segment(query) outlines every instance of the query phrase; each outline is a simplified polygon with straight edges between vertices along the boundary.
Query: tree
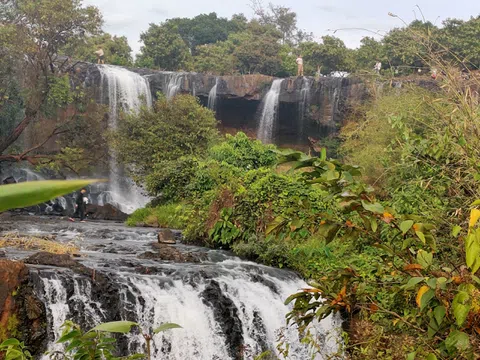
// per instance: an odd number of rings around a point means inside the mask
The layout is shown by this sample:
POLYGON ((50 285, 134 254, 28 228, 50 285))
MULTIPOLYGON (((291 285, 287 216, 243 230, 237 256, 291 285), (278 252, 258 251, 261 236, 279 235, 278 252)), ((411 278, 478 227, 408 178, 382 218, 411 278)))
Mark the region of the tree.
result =
POLYGON ((138 114, 125 114, 119 124, 118 130, 113 137, 112 144, 118 152, 119 160, 131 168, 133 177, 140 180, 154 171, 152 164, 163 164, 162 162, 175 160, 183 156, 192 155, 198 156, 205 152, 210 144, 217 136, 216 122, 213 112, 200 105, 195 97, 188 95, 179 95, 168 101, 163 96, 157 101, 153 109, 142 108, 138 114))
POLYGON ((175 71, 180 70, 188 70, 191 65, 192 58, 188 47, 178 32, 178 27, 168 21, 160 25, 152 24, 146 32, 142 33, 140 37, 144 44, 141 48, 141 53, 137 58, 136 66, 143 67, 150 67, 159 68, 165 70, 175 71))
MULTIPOLYGON (((57 110, 64 109, 73 98, 65 88, 65 73, 67 69, 67 62, 60 62, 57 55, 66 44, 72 44, 83 39, 86 35, 94 35, 99 32, 102 22, 101 16, 97 8, 92 6, 83 7, 81 0, 17 0, 4 3, 0 8, 0 18, 2 26, 0 32, 0 48, 4 55, 1 61, 10 62, 13 71, 12 75, 17 80, 22 92, 24 110, 20 121, 5 135, 0 140, 0 161, 18 161, 27 160, 34 162, 43 155, 39 154, 31 155, 36 152, 52 137, 56 136, 61 129, 57 128, 47 135, 47 139, 43 139, 29 149, 17 154, 4 154, 13 145, 28 126, 38 120, 42 116, 49 116, 57 110)), ((7 102, 0 103, 0 112, 4 111, 7 102)), ((10 80, 1 79, 3 85, 10 80)))
POLYGON ((196 72, 212 73, 218 75, 224 75, 233 74, 237 68, 237 60, 233 54, 235 47, 231 41, 225 41, 223 42, 219 42, 212 44, 201 45, 197 47, 196 52, 197 54, 194 59, 194 68, 196 72))
POLYGON ((385 56, 385 50, 383 44, 372 37, 364 37, 361 41, 361 45, 354 53, 355 69, 360 70, 360 69, 364 70, 366 69, 371 70, 378 59, 384 64, 387 60, 385 56))
POLYGON ((459 60, 471 69, 480 69, 480 15, 475 18, 473 17, 467 21, 456 19, 448 19, 443 22, 443 28, 439 31, 438 38, 440 45, 448 49, 451 53, 447 55, 447 58, 459 60))
POLYGON ((98 59, 94 53, 100 45, 105 53, 106 62, 113 65, 126 66, 133 66, 133 61, 131 53, 132 51, 125 36, 117 37, 107 33, 102 34, 85 38, 84 42, 79 44, 68 44, 62 52, 67 55, 76 60, 81 60, 95 63, 98 59))
POLYGON ((305 42, 299 45, 299 49, 304 59, 305 73, 311 75, 315 73, 319 66, 322 74, 329 74, 335 71, 349 71, 352 67, 352 56, 351 52, 340 39, 332 36, 325 36, 321 38, 324 41, 320 44, 315 42, 305 42))

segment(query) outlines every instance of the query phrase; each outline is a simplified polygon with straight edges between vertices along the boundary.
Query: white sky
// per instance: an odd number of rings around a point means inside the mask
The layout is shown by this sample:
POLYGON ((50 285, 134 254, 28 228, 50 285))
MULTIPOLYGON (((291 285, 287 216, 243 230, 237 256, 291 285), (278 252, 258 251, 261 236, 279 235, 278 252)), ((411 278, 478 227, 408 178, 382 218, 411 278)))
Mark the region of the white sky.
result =
MULTIPOLYGON (((405 0, 401 1, 357 0, 273 0, 274 4, 289 7, 297 13, 298 26, 302 29, 313 33, 317 40, 323 35, 334 34, 328 29, 349 29, 338 31, 335 35, 343 40, 348 47, 358 47, 361 37, 373 35, 364 29, 383 33, 394 27, 402 25, 401 20, 387 16, 390 11, 408 22, 417 18, 421 19, 421 15, 416 5, 421 8, 427 20, 440 24, 445 18, 459 18, 467 20, 472 16, 478 16, 480 12, 480 0, 405 0)), ((193 17, 202 13, 216 12, 220 16, 229 18, 234 13, 244 13, 247 18, 251 18, 253 14, 249 4, 249 0, 182 0, 178 1, 152 0, 84 0, 85 4, 96 5, 102 11, 105 22, 104 30, 114 35, 127 36, 134 53, 138 53, 141 45, 139 41, 140 33, 147 30, 150 23, 159 23, 169 18, 178 17, 193 17)), ((268 4, 269 0, 264 0, 264 5, 268 4)))

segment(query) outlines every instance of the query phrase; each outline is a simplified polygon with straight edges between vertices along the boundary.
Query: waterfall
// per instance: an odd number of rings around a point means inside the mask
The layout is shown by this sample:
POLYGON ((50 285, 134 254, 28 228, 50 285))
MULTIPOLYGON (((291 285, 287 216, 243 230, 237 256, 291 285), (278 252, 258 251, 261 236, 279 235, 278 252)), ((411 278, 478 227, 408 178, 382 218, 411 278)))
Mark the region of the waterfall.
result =
POLYGON ((215 83, 215 84, 210 91, 208 97, 208 108, 214 111, 216 110, 217 92, 217 88, 219 80, 220 79, 216 78, 215 83))
POLYGON ((263 101, 263 108, 261 117, 259 125, 257 132, 257 138, 265 143, 271 143, 273 139, 273 133, 275 126, 275 122, 278 116, 279 97, 282 83, 283 83, 284 79, 277 79, 273 81, 270 89, 266 95, 263 101))
MULTIPOLYGON (((107 93, 110 111, 109 126, 113 129, 117 129, 118 114, 119 110, 127 111, 138 111, 144 101, 148 107, 152 107, 152 97, 148 80, 138 74, 117 66, 105 65, 97 65, 101 75, 102 98, 107 93)), ((111 152, 109 167, 110 173, 110 189, 113 201, 115 205, 125 212, 130 213, 137 208, 145 205, 148 201, 139 188, 134 184, 132 180, 123 176, 123 169, 119 166, 115 153, 111 152)), ((104 103, 106 99, 102 99, 104 103)))
MULTIPOLYGON (((155 335, 152 342, 152 359, 173 360, 224 360, 251 359, 268 350, 279 356, 276 348, 280 336, 286 340, 290 347, 290 359, 327 359, 328 355, 338 350, 340 324, 339 319, 331 317, 319 323, 313 322, 310 331, 320 344, 322 355, 312 356, 311 349, 302 342, 295 326, 286 327, 285 315, 291 307, 284 304, 285 299, 290 295, 307 286, 295 273, 242 260, 226 252, 182 245, 175 246, 182 252, 188 251, 203 255, 201 263, 180 263, 139 259, 138 254, 151 249, 150 245, 157 235, 149 229, 127 228, 121 225, 87 223, 85 227, 67 230, 59 226, 57 221, 52 221, 49 227, 33 223, 30 228, 22 223, 23 230, 39 233, 56 233, 61 242, 67 242, 81 235, 81 247, 89 250, 82 253, 81 262, 95 271, 95 281, 87 270, 78 275, 71 270, 45 266, 35 266, 35 270, 29 273, 36 294, 45 305, 47 312, 48 350, 62 350, 63 346, 55 343, 61 333, 61 326, 65 320, 71 320, 81 325, 85 331, 102 322, 125 320, 138 322, 146 332, 166 322, 176 322, 183 327, 155 335)), ((138 332, 133 332, 118 340, 120 356, 144 351, 144 340, 138 332)))
POLYGON ((168 83, 166 83, 166 89, 165 94, 168 100, 169 99, 170 99, 176 95, 180 92, 182 86, 182 82, 184 79, 184 73, 182 73, 168 72, 167 75, 168 83))
POLYGON ((300 100, 298 104, 299 109, 298 110, 298 118, 299 116, 298 125, 298 137, 299 143, 303 141, 305 118, 308 112, 308 108, 310 104, 310 92, 312 84, 312 80, 306 77, 302 77, 302 86, 300 92, 300 100))

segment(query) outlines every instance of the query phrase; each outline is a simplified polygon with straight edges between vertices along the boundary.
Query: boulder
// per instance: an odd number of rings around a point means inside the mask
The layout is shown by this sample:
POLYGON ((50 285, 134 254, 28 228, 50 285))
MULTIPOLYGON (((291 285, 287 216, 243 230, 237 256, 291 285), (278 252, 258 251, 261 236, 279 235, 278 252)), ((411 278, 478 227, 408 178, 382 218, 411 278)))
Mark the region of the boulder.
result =
POLYGON ((111 204, 107 204, 103 206, 100 205, 88 204, 86 213, 87 213, 88 218, 96 220, 110 220, 123 222, 128 218, 128 214, 121 211, 112 205, 111 204))
POLYGON ((9 184, 15 184, 16 182, 15 178, 12 176, 5 178, 2 182, 2 184, 6 185, 9 184))
POLYGON ((174 233, 169 229, 160 229, 157 235, 158 241, 158 243, 165 244, 175 244, 176 242, 174 233))
POLYGON ((182 252, 175 248, 166 244, 158 243, 152 243, 151 245, 154 251, 153 252, 149 251, 139 255, 138 258, 143 259, 158 260, 178 262, 178 263, 191 262, 196 263, 201 261, 204 257, 201 253, 186 252, 182 252))

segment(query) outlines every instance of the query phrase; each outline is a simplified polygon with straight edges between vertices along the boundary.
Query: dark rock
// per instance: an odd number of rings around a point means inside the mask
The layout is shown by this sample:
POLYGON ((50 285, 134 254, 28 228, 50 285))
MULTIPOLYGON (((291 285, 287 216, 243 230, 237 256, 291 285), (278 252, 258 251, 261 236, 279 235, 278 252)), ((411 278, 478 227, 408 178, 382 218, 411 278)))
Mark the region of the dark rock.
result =
POLYGON ((15 184, 16 182, 15 178, 12 176, 5 178, 2 182, 2 184, 6 185, 9 184, 15 184))
POLYGON ((98 205, 88 204, 87 207, 87 214, 88 218, 98 220, 111 220, 124 222, 128 218, 128 214, 124 213, 110 204, 107 204, 103 206, 98 205))
POLYGON ((175 234, 169 229, 160 229, 157 235, 158 242, 162 244, 174 244, 176 243, 175 234))
POLYGON ((220 325, 220 327, 225 337, 229 352, 233 359, 243 359, 242 352, 244 339, 243 338, 241 321, 238 315, 238 310, 233 301, 224 295, 217 281, 212 280, 201 294, 202 300, 206 305, 210 306, 213 311, 215 319, 220 325))
POLYGON ((5 251, 1 250, 0 251, 0 258, 5 258, 6 256, 6 255, 5 251))
POLYGON ((151 246, 156 251, 152 252, 146 252, 138 256, 138 258, 142 259, 159 260, 179 262, 199 262, 204 259, 203 255, 198 253, 188 252, 183 253, 174 247, 164 244, 156 243, 152 243, 151 246))

